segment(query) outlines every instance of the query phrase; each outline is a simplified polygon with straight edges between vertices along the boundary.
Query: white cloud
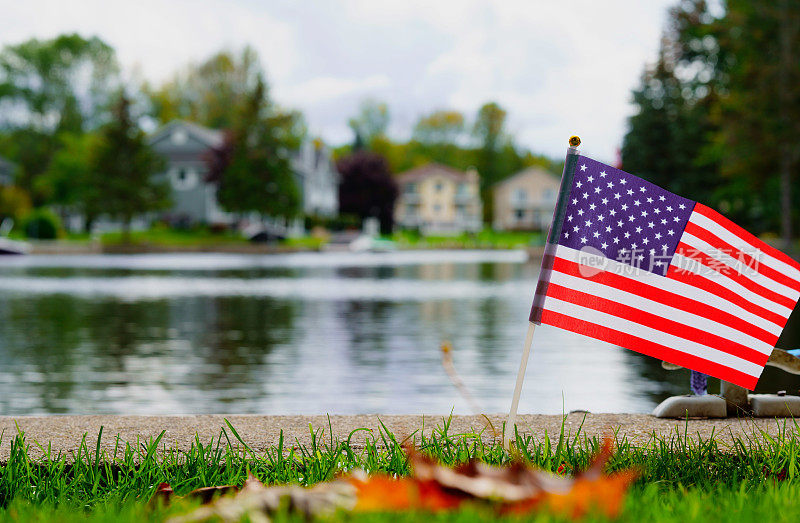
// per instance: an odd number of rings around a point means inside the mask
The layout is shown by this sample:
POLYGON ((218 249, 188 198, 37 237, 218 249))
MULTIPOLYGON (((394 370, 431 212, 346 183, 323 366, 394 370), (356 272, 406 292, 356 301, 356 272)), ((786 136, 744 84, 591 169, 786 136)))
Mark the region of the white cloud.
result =
POLYGON ((277 102, 303 110, 312 131, 335 143, 350 139, 346 121, 355 112, 361 98, 374 97, 388 101, 393 116, 392 133, 406 137, 418 115, 436 108, 453 107, 472 116, 480 104, 493 99, 509 110, 510 126, 522 145, 557 157, 563 154, 569 134, 581 134, 585 153, 611 161, 624 133, 626 117, 631 113, 630 94, 645 62, 654 58, 667 7, 675 0, 648 2, 575 0, 571 2, 464 0, 390 0, 240 1, 142 0, 135 2, 90 0, 71 2, 55 0, 33 0, 25 2, 7 2, 0 20, 0 44, 17 42, 33 36, 46 37, 69 31, 99 35, 116 48, 123 64, 130 68, 138 63, 144 77, 158 81, 188 62, 200 60, 220 48, 252 44, 263 58, 277 102))

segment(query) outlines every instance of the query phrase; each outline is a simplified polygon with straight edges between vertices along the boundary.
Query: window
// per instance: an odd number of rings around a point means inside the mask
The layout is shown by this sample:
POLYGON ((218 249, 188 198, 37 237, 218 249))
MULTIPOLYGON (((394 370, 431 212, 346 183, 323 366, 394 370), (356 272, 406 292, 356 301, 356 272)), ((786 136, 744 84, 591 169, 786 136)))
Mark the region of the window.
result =
POLYGON ((435 188, 436 192, 441 192, 443 189, 443 184, 442 182, 438 182, 435 184, 435 188))
POLYGON ((405 194, 416 194, 417 190, 416 184, 414 183, 409 183, 405 185, 404 190, 405 194))
POLYGON ((556 190, 551 188, 544 189, 542 198, 546 201, 553 201, 555 200, 557 195, 557 191, 556 190))
POLYGON ((515 216, 518 221, 520 221, 524 220, 525 216, 525 210, 523 209, 517 209, 515 212, 515 216))
POLYGON ((527 191, 523 188, 516 188, 513 194, 513 200, 517 202, 523 202, 527 201, 527 191))
POLYGON ((434 212, 439 215, 442 209, 442 208, 441 204, 435 204, 434 207, 434 212))
POLYGON ((170 172, 170 176, 172 185, 175 190, 182 191, 190 190, 196 186, 198 181, 198 176, 196 170, 190 167, 181 166, 173 168, 170 172))
POLYGON ((464 183, 459 183, 457 191, 458 196, 459 195, 468 195, 469 193, 469 188, 468 184, 464 183))

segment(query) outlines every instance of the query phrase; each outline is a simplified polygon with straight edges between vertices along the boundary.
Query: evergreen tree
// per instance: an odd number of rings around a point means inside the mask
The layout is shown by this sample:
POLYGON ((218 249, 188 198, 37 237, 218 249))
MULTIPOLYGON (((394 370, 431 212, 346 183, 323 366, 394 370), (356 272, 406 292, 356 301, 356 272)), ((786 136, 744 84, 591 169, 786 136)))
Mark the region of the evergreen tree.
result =
POLYGON ((228 134, 223 146, 213 152, 208 159, 209 179, 218 183, 217 197, 222 207, 228 211, 241 214, 254 211, 264 216, 289 218, 298 215, 301 209, 301 196, 290 161, 290 152, 299 145, 299 120, 295 114, 274 113, 268 99, 263 78, 259 77, 254 87, 250 92, 234 127, 228 134))
POLYGON ((112 109, 113 120, 101 129, 98 144, 94 152, 90 166, 91 184, 96 189, 91 192, 91 198, 99 198, 106 213, 121 220, 123 224, 123 238, 129 242, 131 220, 138 215, 168 207, 168 188, 165 182, 154 179, 154 175, 163 169, 164 161, 147 143, 145 135, 132 119, 130 109, 130 100, 122 93, 112 109))

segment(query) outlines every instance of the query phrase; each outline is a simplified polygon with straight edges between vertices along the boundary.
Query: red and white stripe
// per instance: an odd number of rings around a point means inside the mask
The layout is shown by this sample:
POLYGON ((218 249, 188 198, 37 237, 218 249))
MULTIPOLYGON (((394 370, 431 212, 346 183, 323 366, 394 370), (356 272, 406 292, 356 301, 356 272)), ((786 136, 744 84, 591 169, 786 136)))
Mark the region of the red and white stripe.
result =
POLYGON ((742 229, 706 206, 696 204, 665 277, 596 255, 558 245, 551 252, 552 270, 546 287, 539 288, 546 293, 542 303, 541 322, 605 341, 708 374, 753 390, 766 362, 800 294, 800 264, 742 229))

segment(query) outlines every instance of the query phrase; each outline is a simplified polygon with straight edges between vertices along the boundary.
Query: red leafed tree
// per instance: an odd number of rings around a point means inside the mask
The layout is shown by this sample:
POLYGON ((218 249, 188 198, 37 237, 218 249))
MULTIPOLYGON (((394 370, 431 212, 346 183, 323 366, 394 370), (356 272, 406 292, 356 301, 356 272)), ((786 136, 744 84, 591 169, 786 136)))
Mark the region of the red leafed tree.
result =
POLYGON ((399 193, 398 185, 391 175, 387 161, 383 156, 369 151, 357 151, 337 161, 337 168, 341 176, 341 182, 339 188, 339 198, 340 212, 357 216, 362 220, 369 217, 376 217, 380 222, 382 233, 387 234, 391 232, 393 224, 394 205, 399 193))

